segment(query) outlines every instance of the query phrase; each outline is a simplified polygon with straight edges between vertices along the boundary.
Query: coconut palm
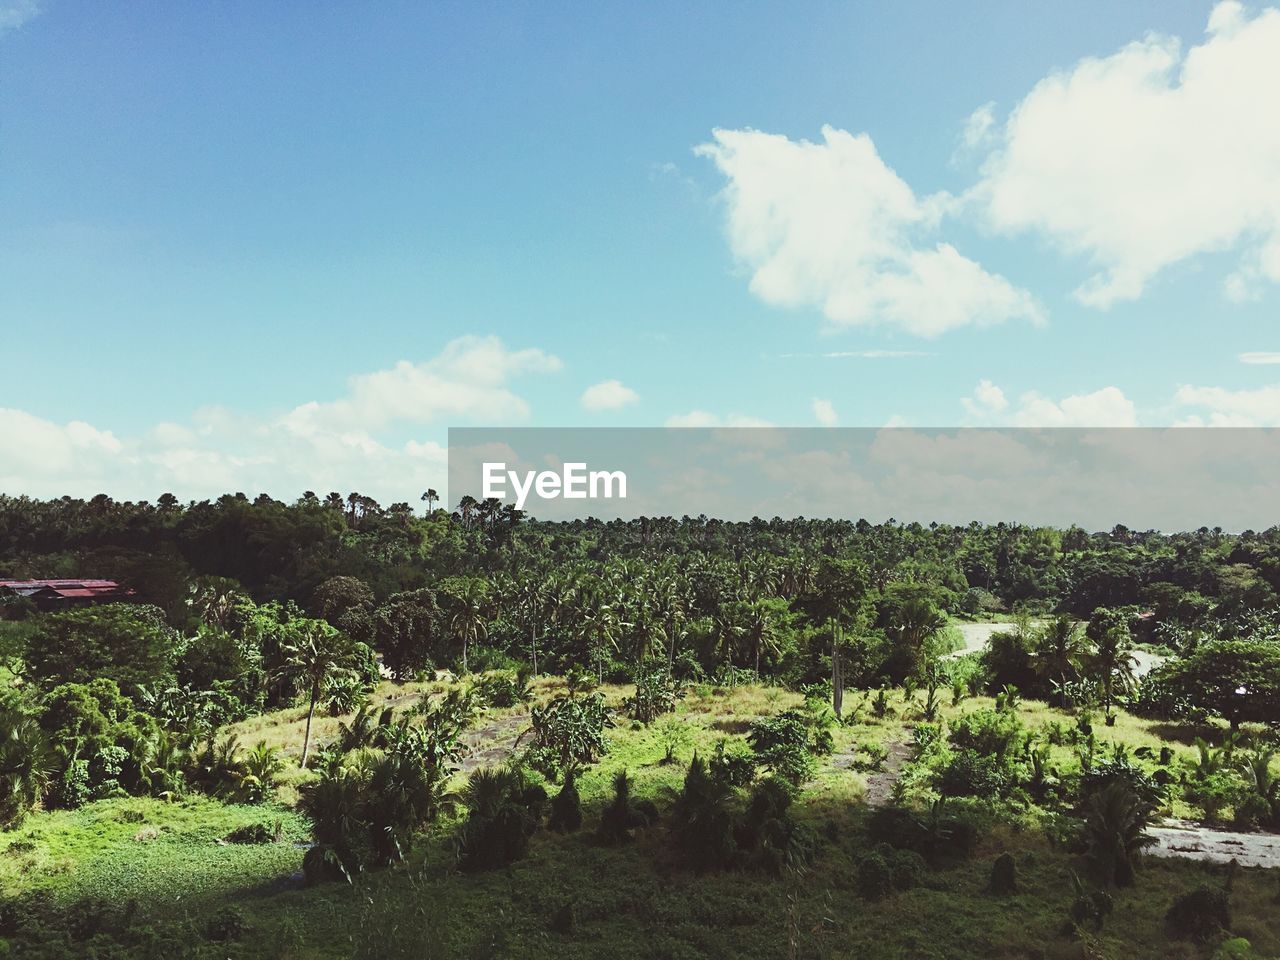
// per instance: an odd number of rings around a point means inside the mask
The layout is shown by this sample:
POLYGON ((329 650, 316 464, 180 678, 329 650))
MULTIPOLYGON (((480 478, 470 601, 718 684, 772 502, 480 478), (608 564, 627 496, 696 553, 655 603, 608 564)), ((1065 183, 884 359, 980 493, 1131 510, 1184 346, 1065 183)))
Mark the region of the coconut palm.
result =
POLYGON ((282 647, 284 655, 284 670, 307 692, 309 703, 305 729, 301 766, 305 768, 308 762, 312 724, 316 706, 329 679, 349 673, 350 648, 345 637, 325 621, 306 619, 295 619, 286 625, 287 635, 282 647))
POLYGON ((1068 684, 1078 677, 1080 664, 1086 653, 1083 633, 1078 624, 1066 615, 1053 618, 1043 629, 1038 638, 1036 656, 1036 671, 1063 696, 1068 684))
POLYGON ((469 672, 468 653, 470 645, 486 638, 488 634, 486 616, 489 597, 487 583, 479 578, 469 577, 456 583, 450 593, 453 611, 450 618, 450 626, 462 646, 462 667, 464 673, 469 672))
POLYGON ((1146 832, 1153 819, 1154 808, 1145 802, 1125 783, 1117 780, 1088 796, 1085 806, 1085 833, 1088 857, 1102 883, 1124 888, 1133 882, 1135 865, 1143 850, 1158 841, 1146 832))

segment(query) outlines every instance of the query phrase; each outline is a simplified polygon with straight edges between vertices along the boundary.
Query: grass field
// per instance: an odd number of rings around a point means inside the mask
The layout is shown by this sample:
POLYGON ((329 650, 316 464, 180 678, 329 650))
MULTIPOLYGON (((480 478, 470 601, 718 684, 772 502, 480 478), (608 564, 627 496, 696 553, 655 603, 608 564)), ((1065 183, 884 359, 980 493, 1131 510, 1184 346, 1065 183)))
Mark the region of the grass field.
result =
MULTIPOLYGON (((1115 913, 1094 945, 1061 936, 1072 891, 1073 857, 1051 846, 1031 816, 1007 816, 986 834, 972 860, 929 870, 922 886, 872 903, 857 895, 857 862, 867 848, 863 775, 831 761, 909 739, 919 706, 893 693, 888 715, 877 720, 854 695, 857 722, 834 729, 835 750, 797 800, 796 816, 819 839, 817 856, 805 871, 777 878, 742 871, 696 875, 679 863, 663 825, 646 829, 632 846, 599 846, 592 831, 616 770, 629 770, 636 794, 668 809, 694 750, 707 754, 722 739, 742 738, 751 720, 798 704, 798 694, 751 684, 735 688, 693 687, 672 715, 644 728, 619 718, 606 757, 579 779, 587 825, 578 835, 536 834, 528 858, 502 869, 476 874, 457 873, 450 846, 456 821, 442 821, 401 868, 361 876, 353 883, 302 889, 300 871, 308 825, 285 806, 232 806, 205 799, 99 801, 77 810, 38 813, 0 839, 0 893, 40 890, 59 900, 138 901, 141 913, 176 931, 189 956, 246 958, 381 957, 646 958, 994 958, 1112 957, 1125 960, 1210 957, 1213 949, 1167 939, 1163 918, 1175 896, 1202 885, 1223 886, 1227 869, 1196 862, 1147 858, 1135 888, 1116 893, 1115 913), (1006 850, 1016 858, 1019 890, 1010 897, 987 893, 992 859, 1006 850), (237 940, 207 942, 206 920, 233 905, 246 927, 237 940), (280 842, 251 845, 226 844, 222 840, 238 826, 281 823, 280 842)), ((1231 882, 1235 933, 1251 940, 1256 957, 1280 956, 1280 872, 1242 868, 1231 882)), ((1174 730, 1121 713, 1114 728, 1095 727, 1100 740, 1190 753, 1190 731, 1174 730)), ((296 708, 250 720, 235 729, 245 745, 262 740, 300 754, 303 716, 296 708)), ((477 751, 495 747, 482 734, 493 729, 506 737, 527 707, 489 713, 478 721, 477 751)), ((376 701, 406 707, 441 685, 381 685, 376 701)), ((1073 719, 1040 703, 1025 702, 1019 714, 1030 728, 1073 719)), ((942 707, 944 719, 993 705, 987 698, 942 707)), ((291 801, 304 775, 295 765, 280 799, 291 801)), ((335 735, 338 721, 327 717, 316 726, 319 743, 335 735)), ((540 697, 559 689, 559 681, 544 679, 536 686, 540 697)), ((626 688, 605 687, 610 702, 620 703, 626 688)))

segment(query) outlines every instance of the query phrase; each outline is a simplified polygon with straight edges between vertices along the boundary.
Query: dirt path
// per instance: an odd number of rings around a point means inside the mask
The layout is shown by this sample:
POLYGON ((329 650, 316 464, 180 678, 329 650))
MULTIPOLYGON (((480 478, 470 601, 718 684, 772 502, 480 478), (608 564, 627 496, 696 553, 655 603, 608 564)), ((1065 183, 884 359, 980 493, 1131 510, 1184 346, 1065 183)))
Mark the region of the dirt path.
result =
POLYGON ((1149 832, 1159 842, 1148 849, 1149 853, 1156 856, 1179 857, 1225 863, 1235 858, 1241 865, 1280 868, 1280 834, 1247 833, 1213 830, 1185 820, 1165 820, 1158 826, 1150 828, 1149 832))
POLYGON ((466 732, 461 738, 467 750, 460 766, 461 772, 468 774, 481 767, 501 765, 515 752, 519 738, 529 725, 529 717, 522 713, 504 717, 466 732))
POLYGON ((888 753, 881 768, 867 776, 864 799, 869 806, 883 806, 888 804, 892 797, 894 788, 903 767, 910 758, 912 749, 909 743, 900 741, 887 744, 888 753))

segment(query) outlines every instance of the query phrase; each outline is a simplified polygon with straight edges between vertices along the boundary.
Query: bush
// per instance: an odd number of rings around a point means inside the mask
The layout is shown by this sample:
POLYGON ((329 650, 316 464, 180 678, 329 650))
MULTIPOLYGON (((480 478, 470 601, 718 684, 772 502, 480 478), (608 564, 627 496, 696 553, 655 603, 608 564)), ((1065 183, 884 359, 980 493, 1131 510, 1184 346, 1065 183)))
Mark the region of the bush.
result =
POLYGON ((923 878, 926 868, 925 861, 919 853, 911 850, 894 850, 892 854, 888 859, 891 871, 893 885, 896 890, 903 891, 911 889, 919 885, 923 878))
POLYGON ((635 694, 624 702, 624 709, 633 720, 646 725, 650 724, 660 716, 673 710, 680 695, 679 686, 664 665, 656 668, 640 668, 634 677, 635 694))
POLYGON ((709 766, 710 776, 732 787, 746 786, 754 780, 757 770, 755 754, 735 740, 732 751, 727 745, 729 741, 721 740, 716 744, 709 766))
POLYGON ((524 676, 514 671, 497 671, 484 675, 477 684, 477 690, 481 698, 488 706, 496 708, 506 708, 529 702, 533 697, 532 687, 524 676))
POLYGON ((802 710, 789 710, 772 717, 760 718, 752 723, 748 733, 748 738, 755 752, 757 762, 768 767, 778 776, 796 785, 803 783, 811 774, 813 766, 810 720, 802 710))
POLYGON ((579 792, 576 786, 576 777, 571 770, 566 776, 561 789, 551 801, 548 827, 558 832, 574 832, 580 828, 583 820, 579 792))
POLYGON ((546 798, 545 790, 541 786, 529 784, 520 770, 480 769, 472 774, 463 795, 469 814, 461 829, 457 841, 458 863, 463 870, 489 869, 523 858, 527 851, 529 841, 538 828, 546 798))
POLYGON ((893 892, 893 871, 886 857, 881 853, 873 851, 862 858, 857 867, 856 888, 859 895, 868 900, 879 900, 893 892))
POLYGON ((682 855, 698 871, 721 869, 731 865, 735 856, 734 821, 732 808, 733 788, 725 782, 710 775, 705 762, 695 755, 687 771, 682 791, 672 809, 672 834, 682 855))
POLYGON ((1227 894, 1223 890, 1201 887, 1176 898, 1165 916, 1166 926, 1172 938, 1204 943, 1214 939, 1230 930, 1231 916, 1227 894))
POLYGON ((207 923, 205 929, 205 938, 211 941, 218 942, 235 941, 241 939, 247 928, 247 924, 242 912, 233 906, 226 906, 219 910, 207 923))
POLYGON ((224 842, 229 844, 250 845, 256 845, 280 842, 283 834, 283 822, 277 819, 274 824, 258 823, 247 824, 234 829, 224 837, 224 842))
POLYGON ((1016 875, 1016 864, 1011 854, 1006 852, 998 856, 993 863, 990 878, 989 889, 993 894, 1002 895, 1009 895, 1015 893, 1017 888, 1016 875))
POLYGON ((530 761, 539 769, 550 774, 566 771, 576 766, 595 762, 608 749, 604 731, 614 725, 602 694, 596 692, 583 696, 559 696, 542 706, 534 706, 531 711, 534 746, 530 753, 530 761))
POLYGON ((629 842, 633 839, 635 830, 641 827, 650 825, 655 818, 656 811, 650 803, 643 811, 631 801, 631 783, 626 770, 616 773, 614 780, 614 796, 602 813, 598 834, 601 841, 607 844, 620 845, 629 842))

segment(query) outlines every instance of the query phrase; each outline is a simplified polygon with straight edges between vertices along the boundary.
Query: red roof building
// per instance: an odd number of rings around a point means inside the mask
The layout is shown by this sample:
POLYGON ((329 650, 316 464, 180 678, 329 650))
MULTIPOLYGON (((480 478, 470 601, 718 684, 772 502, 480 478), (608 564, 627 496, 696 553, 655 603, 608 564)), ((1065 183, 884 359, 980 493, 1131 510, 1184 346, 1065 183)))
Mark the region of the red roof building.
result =
POLYGON ((7 595, 31 599, 40 610, 54 610, 78 606, 127 600, 134 595, 134 590, 121 586, 117 581, 96 579, 46 579, 42 580, 0 580, 0 597, 7 595))

